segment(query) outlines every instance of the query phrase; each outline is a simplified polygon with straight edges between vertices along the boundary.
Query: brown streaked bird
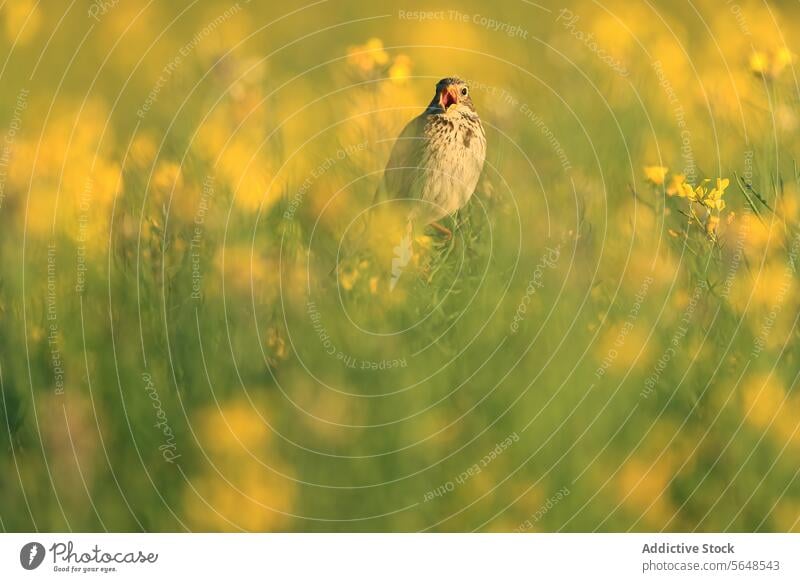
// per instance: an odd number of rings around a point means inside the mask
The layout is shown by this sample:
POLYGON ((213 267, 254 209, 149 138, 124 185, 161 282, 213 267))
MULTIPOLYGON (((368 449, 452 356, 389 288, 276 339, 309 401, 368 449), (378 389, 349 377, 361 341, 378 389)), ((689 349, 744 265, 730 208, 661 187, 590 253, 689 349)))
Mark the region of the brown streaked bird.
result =
POLYGON ((376 201, 406 199, 408 203, 408 224, 420 227, 429 224, 451 237, 451 231, 437 222, 465 206, 474 192, 484 164, 486 152, 486 136, 478 114, 472 101, 467 83, 455 76, 439 80, 434 98, 423 113, 408 123, 397 139, 392 151, 376 195, 376 201))

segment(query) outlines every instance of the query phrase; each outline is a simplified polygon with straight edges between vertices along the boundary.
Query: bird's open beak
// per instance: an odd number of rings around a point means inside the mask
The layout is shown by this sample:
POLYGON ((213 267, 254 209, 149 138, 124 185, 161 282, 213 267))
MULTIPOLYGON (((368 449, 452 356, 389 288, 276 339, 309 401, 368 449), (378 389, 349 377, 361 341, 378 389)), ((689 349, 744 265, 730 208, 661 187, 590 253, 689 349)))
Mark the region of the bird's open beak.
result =
POLYGON ((444 111, 447 111, 450 105, 458 104, 458 94, 457 89, 454 85, 449 85, 441 91, 440 96, 440 103, 444 111))

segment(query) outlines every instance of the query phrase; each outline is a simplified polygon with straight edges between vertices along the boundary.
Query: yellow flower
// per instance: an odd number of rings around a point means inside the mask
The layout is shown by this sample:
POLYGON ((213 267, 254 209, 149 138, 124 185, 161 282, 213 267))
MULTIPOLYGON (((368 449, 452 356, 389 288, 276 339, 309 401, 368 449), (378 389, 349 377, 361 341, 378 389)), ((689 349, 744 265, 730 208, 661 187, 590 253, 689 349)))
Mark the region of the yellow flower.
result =
POLYGON ((792 63, 793 59, 793 55, 787 48, 783 47, 776 52, 773 58, 772 65, 772 73, 776 76, 781 73, 784 69, 792 63))
POLYGON ((258 410, 261 406, 249 399, 211 406, 197 413, 196 433, 204 453, 210 461, 192 478, 192 485, 185 488, 184 496, 185 512, 193 528, 214 531, 225 530, 268 531, 285 529, 289 519, 287 515, 294 503, 295 491, 289 472, 271 442, 271 431, 266 420, 258 410))
POLYGON ((749 62, 750 68, 753 73, 757 75, 766 75, 769 69, 769 59, 767 55, 760 51, 756 51, 751 54, 749 62))
POLYGON ((6 37, 9 42, 22 45, 27 43, 34 38, 38 31, 40 26, 41 16, 39 5, 31 0, 16 0, 13 2, 5 3, 3 7, 4 14, 4 25, 6 37))
POLYGON ((781 382, 774 376, 758 376, 751 379, 743 388, 743 399, 742 406, 745 419, 757 429, 762 430, 769 426, 780 412, 786 397, 786 392, 781 382))
POLYGON ((722 196, 729 185, 730 180, 726 178, 725 179, 717 178, 716 184, 716 188, 712 191, 712 195, 715 191, 719 191, 719 195, 722 196))
POLYGON ((342 288, 348 291, 352 290, 354 287, 356 282, 359 278, 360 272, 356 269, 341 269, 339 275, 339 281, 342 288))
POLYGON ((710 179, 704 179, 694 190, 694 194, 691 200, 697 202, 701 202, 707 197, 708 193, 707 185, 710 181, 710 179))
POLYGON ((392 81, 399 84, 404 83, 410 75, 411 71, 411 59, 406 55, 401 54, 396 57, 389 71, 389 75, 392 81))
POLYGON ((667 188, 666 193, 670 196, 680 195, 682 186, 686 180, 685 175, 680 174, 673 175, 667 188))
POLYGON ((655 185, 661 185, 664 183, 668 169, 667 167, 659 166, 645 166, 644 171, 646 179, 655 185))
POLYGON ((383 49, 383 42, 377 38, 370 38, 364 47, 368 50, 372 52, 372 57, 377 65, 383 65, 387 63, 389 59, 388 54, 383 49))
POLYGON ((714 208, 721 211, 725 208, 726 204, 722 198, 729 183, 729 179, 725 179, 717 178, 716 186, 707 196, 702 199, 702 203, 709 208, 714 208))
POLYGON ((433 239, 429 236, 425 235, 420 235, 415 237, 415 241, 421 249, 426 250, 431 250, 432 246, 433 239))
POLYGON ((183 186, 183 178, 181 166, 176 163, 169 161, 160 161, 154 173, 151 183, 152 189, 162 196, 170 195, 174 190, 179 189, 183 186))
POLYGON ((793 62, 794 56, 789 49, 783 47, 770 54, 760 51, 755 51, 750 57, 750 69, 756 75, 769 80, 773 79, 780 75, 784 70, 788 66, 793 62))
MULTIPOLYGON (((695 192, 695 190, 689 182, 682 182, 678 191, 678 195, 682 198, 687 198, 690 200, 697 200, 697 195, 695 192)), ((698 190, 702 187, 698 186, 697 188, 698 190)))
POLYGON ((381 66, 387 64, 389 60, 389 56, 383 48, 383 44, 381 40, 377 38, 372 38, 364 45, 359 45, 348 47, 348 62, 355 67, 360 69, 366 73, 374 69, 376 65, 381 66))

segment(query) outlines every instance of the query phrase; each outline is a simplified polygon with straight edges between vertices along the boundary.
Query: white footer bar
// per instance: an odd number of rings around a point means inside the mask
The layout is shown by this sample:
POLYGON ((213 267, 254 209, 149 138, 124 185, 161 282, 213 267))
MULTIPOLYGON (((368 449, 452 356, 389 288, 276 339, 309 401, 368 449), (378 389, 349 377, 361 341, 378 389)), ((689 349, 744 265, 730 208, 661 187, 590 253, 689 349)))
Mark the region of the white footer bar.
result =
POLYGON ((598 580, 741 581, 762 580, 767 582, 800 581, 800 535, 790 534, 41 534, 0 534, 0 580, 164 580, 193 574, 203 580, 360 581, 381 581, 454 580, 458 581, 529 580, 598 580))

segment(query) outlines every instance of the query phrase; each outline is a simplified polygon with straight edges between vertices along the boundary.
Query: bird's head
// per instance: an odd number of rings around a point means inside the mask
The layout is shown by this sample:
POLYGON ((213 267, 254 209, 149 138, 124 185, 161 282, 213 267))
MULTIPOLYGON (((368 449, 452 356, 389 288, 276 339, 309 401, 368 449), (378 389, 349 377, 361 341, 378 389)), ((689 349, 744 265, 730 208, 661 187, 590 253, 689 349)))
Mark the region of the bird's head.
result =
POLYGON ((475 109, 470 96, 469 88, 466 82, 456 77, 449 77, 439 81, 436 86, 436 93, 428 109, 438 113, 467 112, 475 113, 475 109))

